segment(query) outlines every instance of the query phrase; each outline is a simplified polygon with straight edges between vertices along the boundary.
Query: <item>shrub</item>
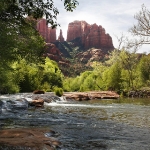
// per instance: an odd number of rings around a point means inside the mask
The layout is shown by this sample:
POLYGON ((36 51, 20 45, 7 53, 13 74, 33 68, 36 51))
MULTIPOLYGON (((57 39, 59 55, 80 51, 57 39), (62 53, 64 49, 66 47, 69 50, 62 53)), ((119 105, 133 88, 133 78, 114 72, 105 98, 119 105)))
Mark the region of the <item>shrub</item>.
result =
POLYGON ((55 94, 60 97, 63 95, 63 89, 61 88, 56 87, 54 90, 55 94))

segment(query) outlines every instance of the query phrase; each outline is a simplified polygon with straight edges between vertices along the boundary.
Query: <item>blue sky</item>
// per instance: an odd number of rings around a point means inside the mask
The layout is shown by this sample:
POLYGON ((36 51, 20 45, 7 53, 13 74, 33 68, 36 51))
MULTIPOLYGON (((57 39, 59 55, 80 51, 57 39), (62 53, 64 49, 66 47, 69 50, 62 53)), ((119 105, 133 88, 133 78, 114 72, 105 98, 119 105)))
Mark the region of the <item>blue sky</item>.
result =
MULTIPOLYGON (((128 30, 134 25, 132 24, 136 24, 136 21, 133 16, 141 10, 142 3, 143 4, 150 10, 150 0, 129 0, 131 1, 123 0, 78 0, 79 4, 76 9, 72 12, 66 12, 66 11, 63 6, 63 1, 59 0, 54 0, 54 3, 60 12, 57 18, 57 22, 62 26, 58 28, 57 33, 59 33, 59 29, 61 28, 63 32, 63 35, 66 39, 68 25, 69 23, 74 21, 75 20, 83 20, 90 24, 94 24, 95 23, 98 25, 102 25, 105 29, 107 33, 109 33, 113 40, 114 46, 117 48, 118 44, 116 36, 120 37, 122 33, 127 35, 128 30)), ((138 51, 141 52, 145 52, 150 53, 150 45, 146 46, 144 46, 138 51)))

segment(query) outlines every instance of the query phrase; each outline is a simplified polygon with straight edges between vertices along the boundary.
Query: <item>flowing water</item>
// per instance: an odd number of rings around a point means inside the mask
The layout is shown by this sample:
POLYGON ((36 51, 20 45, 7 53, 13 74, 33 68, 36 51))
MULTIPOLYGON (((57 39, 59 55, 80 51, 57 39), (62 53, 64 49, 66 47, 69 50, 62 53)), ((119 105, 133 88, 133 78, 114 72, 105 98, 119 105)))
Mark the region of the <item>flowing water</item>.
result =
MULTIPOLYGON (((56 132, 55 136, 60 142, 61 140, 62 146, 58 149, 65 150, 150 150, 150 99, 132 99, 126 98, 128 99, 107 100, 103 100, 77 101, 61 101, 57 102, 47 103, 44 108, 38 109, 33 108, 25 109, 17 103, 17 108, 15 111, 10 108, 6 110, 6 106, 1 109, 0 122, 0 128, 12 128, 33 127, 37 127, 46 128, 48 127, 56 132)), ((1 96, 0 99, 4 101, 9 101, 17 98, 24 97, 29 100, 30 99, 28 94, 24 95, 19 95, 1 96)), ((49 136, 48 133, 44 136, 49 136)))

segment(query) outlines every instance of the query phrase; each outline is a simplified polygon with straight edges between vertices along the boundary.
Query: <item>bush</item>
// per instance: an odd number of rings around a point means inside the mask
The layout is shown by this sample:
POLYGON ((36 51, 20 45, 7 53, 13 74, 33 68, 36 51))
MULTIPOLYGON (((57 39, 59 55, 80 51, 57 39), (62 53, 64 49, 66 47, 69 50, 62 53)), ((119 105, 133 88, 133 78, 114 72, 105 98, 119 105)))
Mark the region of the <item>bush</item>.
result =
POLYGON ((60 97, 63 95, 63 89, 61 88, 56 87, 54 90, 55 94, 60 97))

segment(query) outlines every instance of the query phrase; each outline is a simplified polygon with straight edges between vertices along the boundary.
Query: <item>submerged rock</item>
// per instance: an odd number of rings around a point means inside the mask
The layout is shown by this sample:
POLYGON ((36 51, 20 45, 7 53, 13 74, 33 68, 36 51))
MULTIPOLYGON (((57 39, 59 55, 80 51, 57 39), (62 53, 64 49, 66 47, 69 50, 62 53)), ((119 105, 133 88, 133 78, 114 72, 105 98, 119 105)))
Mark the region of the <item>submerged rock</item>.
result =
POLYGON ((48 132, 49 133, 54 131, 52 131, 47 129, 35 128, 21 128, 19 129, 5 129, 0 131, 0 149, 20 149, 40 150, 45 149, 49 150, 53 150, 59 147, 60 147, 61 143, 56 139, 50 136, 48 137, 44 135, 48 132))
POLYGON ((21 112, 28 109, 28 101, 24 98, 19 98, 21 99, 11 100, 1 100, 0 103, 0 109, 1 113, 10 112, 21 112))
POLYGON ((52 93, 47 93, 43 95, 39 94, 37 94, 32 96, 32 100, 43 99, 45 103, 46 102, 48 103, 60 101, 61 100, 60 97, 57 96, 52 93))
POLYGON ((33 91, 33 94, 44 94, 46 93, 42 90, 37 90, 33 91))
POLYGON ((44 105, 44 100, 42 99, 35 99, 37 100, 33 100, 29 102, 29 105, 32 106, 39 107, 43 107, 44 105))

